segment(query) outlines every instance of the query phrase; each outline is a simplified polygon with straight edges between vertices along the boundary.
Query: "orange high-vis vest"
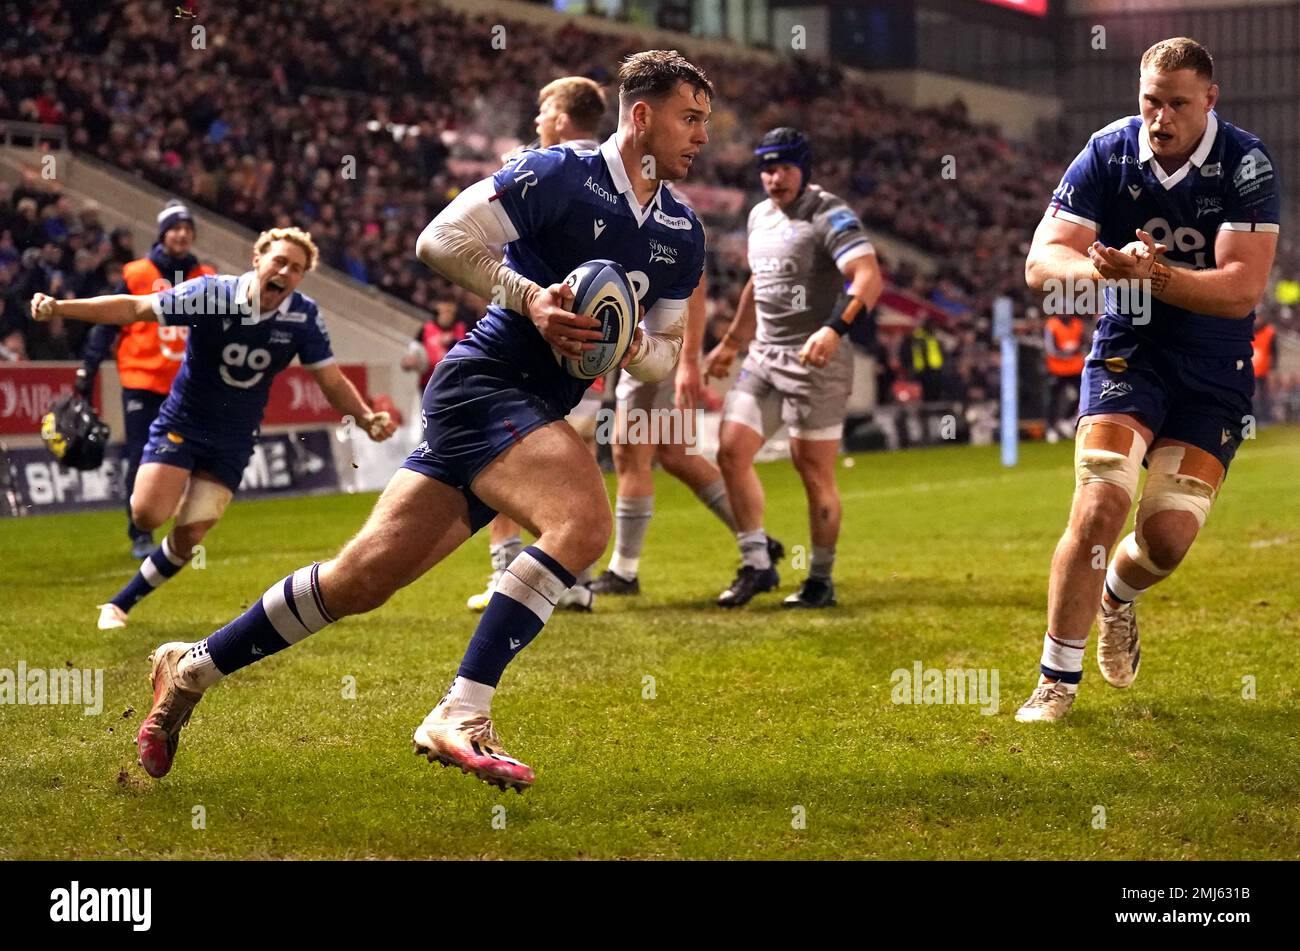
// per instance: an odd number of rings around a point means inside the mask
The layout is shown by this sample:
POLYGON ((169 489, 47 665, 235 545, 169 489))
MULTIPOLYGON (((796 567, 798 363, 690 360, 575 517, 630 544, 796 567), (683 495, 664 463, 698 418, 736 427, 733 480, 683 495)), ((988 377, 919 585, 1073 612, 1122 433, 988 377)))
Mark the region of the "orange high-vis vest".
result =
POLYGON ((1065 321, 1056 316, 1049 318, 1046 325, 1058 350, 1065 351, 1077 350, 1073 355, 1064 357, 1046 356, 1047 367, 1050 373, 1056 376, 1074 376, 1082 373, 1085 359, 1081 346, 1084 329, 1082 320, 1065 321))
MULTIPOLYGON (((166 395, 184 358, 189 327, 164 327, 153 321, 139 321, 123 326, 118 340, 117 359, 120 381, 123 388, 142 389, 166 395)), ((156 265, 147 257, 128 262, 123 269, 123 277, 129 294, 139 297, 172 288, 171 278, 163 276, 156 265)), ((217 273, 211 266, 199 265, 184 275, 186 279, 217 273)))
POLYGON ((1256 328, 1252 343, 1253 350, 1252 361, 1255 376, 1258 380, 1267 377, 1272 368, 1272 351, 1275 334, 1275 327, 1271 324, 1256 328))

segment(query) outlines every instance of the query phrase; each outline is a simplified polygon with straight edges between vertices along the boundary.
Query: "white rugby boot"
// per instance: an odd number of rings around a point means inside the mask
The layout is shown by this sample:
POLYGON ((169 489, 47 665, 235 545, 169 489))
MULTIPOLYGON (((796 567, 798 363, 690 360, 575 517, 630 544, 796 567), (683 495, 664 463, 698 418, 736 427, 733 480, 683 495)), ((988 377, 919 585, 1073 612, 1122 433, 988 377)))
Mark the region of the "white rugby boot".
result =
POLYGON ((115 604, 110 602, 97 606, 100 613, 96 624, 99 631, 105 631, 126 628, 129 616, 115 604))
POLYGON ((1026 702, 1020 707, 1015 716, 1016 722, 1052 722, 1062 719, 1069 711, 1073 704, 1077 690, 1071 690, 1066 684, 1056 681, 1041 679, 1026 702))
POLYGON ((504 750, 490 715, 485 712, 474 712, 454 707, 444 701, 434 708, 414 732, 413 740, 416 753, 442 765, 456 767, 486 783, 504 790, 512 788, 521 793, 534 784, 535 774, 532 768, 508 755, 504 750))
POLYGON ((1113 611, 1103 600, 1097 619, 1099 633, 1097 647, 1097 662, 1103 678, 1111 685, 1118 688, 1128 688, 1137 676, 1140 660, 1140 645, 1137 621, 1133 602, 1113 611))

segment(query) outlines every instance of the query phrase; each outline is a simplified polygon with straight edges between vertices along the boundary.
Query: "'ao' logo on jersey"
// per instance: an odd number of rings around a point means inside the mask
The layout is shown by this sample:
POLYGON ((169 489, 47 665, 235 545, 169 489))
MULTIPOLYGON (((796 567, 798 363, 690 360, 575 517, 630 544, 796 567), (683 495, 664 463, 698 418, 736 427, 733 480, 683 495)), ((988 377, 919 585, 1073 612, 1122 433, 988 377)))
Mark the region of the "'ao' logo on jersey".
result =
MULTIPOLYGON (((1178 252, 1194 256, 1194 267, 1201 269, 1208 268, 1205 249, 1207 244, 1207 239, 1200 231, 1189 227, 1173 228, 1167 219, 1160 217, 1148 220, 1141 229, 1148 232, 1156 243, 1163 244, 1178 252)), ((1206 208, 1205 212, 1211 212, 1216 209, 1206 208)), ((1198 209, 1198 217, 1202 212, 1198 209)))
POLYGON ((256 385, 262 378, 272 359, 271 354, 263 348, 250 349, 247 345, 239 343, 229 343, 222 351, 222 365, 219 369, 219 374, 224 382, 233 387, 245 390, 256 385), (251 378, 244 380, 236 379, 231 372, 232 368, 244 369, 245 367, 255 372, 251 378))

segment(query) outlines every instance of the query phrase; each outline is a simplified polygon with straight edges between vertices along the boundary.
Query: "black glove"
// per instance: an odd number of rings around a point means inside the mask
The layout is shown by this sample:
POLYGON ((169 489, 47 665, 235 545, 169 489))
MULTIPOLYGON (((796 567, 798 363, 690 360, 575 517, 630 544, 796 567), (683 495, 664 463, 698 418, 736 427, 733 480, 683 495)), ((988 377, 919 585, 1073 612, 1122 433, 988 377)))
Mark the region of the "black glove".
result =
POLYGON ((93 393, 94 385, 94 377, 88 373, 84 367, 78 369, 76 373, 76 380, 74 384, 74 389, 84 398, 89 399, 93 393))

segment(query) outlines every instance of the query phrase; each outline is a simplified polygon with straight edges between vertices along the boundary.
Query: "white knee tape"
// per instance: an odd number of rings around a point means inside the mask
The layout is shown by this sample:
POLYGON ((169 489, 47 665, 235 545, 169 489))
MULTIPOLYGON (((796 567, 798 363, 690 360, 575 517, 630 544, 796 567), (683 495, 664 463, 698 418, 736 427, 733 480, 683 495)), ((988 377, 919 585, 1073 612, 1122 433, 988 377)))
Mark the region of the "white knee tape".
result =
POLYGON ((191 478, 184 496, 176 514, 175 523, 178 526, 218 520, 224 512, 234 494, 224 485, 205 479, 191 478))
POLYGON ((1164 446, 1153 451, 1148 461, 1149 474, 1138 506, 1137 523, 1139 530, 1146 519, 1160 511, 1172 510, 1189 512, 1197 521, 1198 529, 1204 526, 1217 493, 1215 486, 1195 476, 1180 472, 1185 450, 1179 446, 1164 446))
POLYGON ((1140 433, 1119 423, 1085 417, 1079 426, 1076 439, 1075 464, 1077 485, 1099 482, 1117 485, 1126 491, 1130 500, 1135 496, 1147 443, 1140 433))
POLYGON ((1121 541, 1121 547, 1133 562, 1148 572, 1158 577, 1164 577, 1171 573, 1171 570, 1160 567, 1151 559, 1136 530, 1128 535, 1121 541))

